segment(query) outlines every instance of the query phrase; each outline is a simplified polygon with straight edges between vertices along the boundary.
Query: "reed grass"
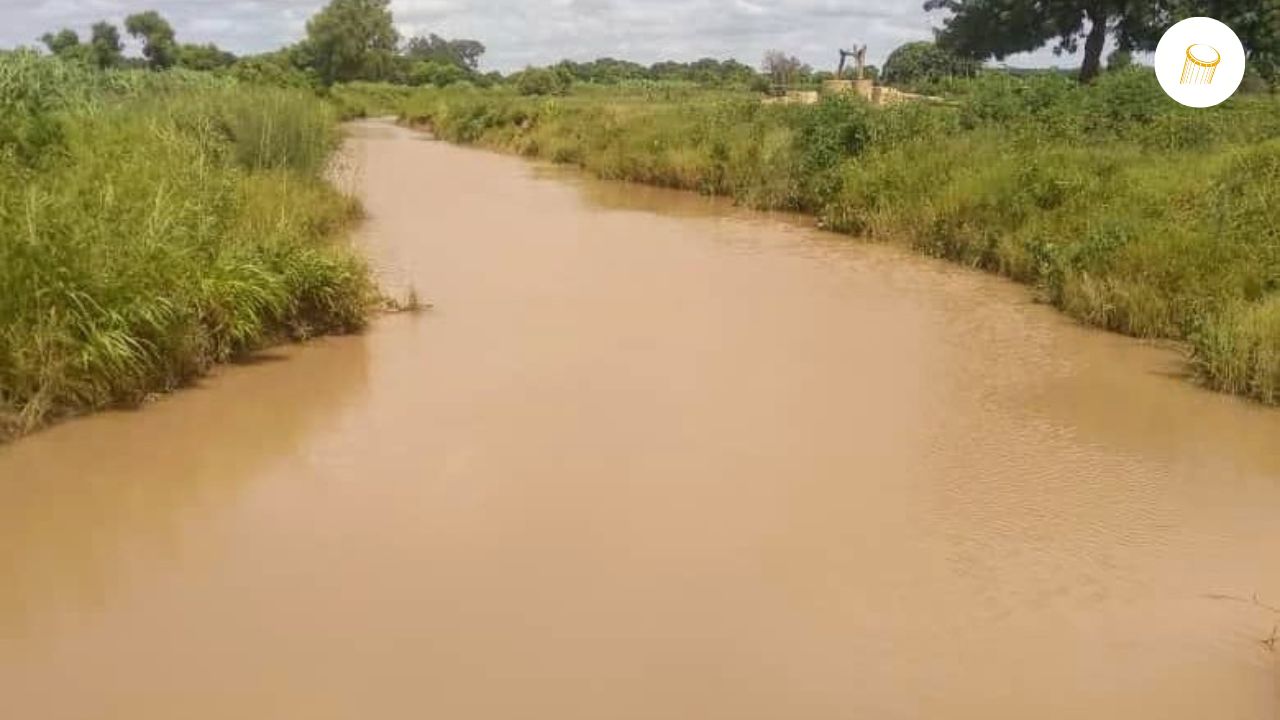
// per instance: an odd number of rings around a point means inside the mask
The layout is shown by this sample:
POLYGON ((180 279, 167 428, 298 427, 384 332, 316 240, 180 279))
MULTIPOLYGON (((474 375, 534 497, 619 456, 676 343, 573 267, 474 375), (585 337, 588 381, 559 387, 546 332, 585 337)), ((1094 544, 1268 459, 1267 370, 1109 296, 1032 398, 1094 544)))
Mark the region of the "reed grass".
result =
POLYGON ((358 329, 364 324, 374 293, 364 261, 341 241, 341 233, 355 213, 354 203, 327 185, 322 173, 338 138, 335 114, 326 103, 304 92, 255 88, 179 73, 99 73, 48 59, 17 54, 0 57, 0 436, 24 433, 62 415, 144 399, 148 394, 178 387, 219 363, 273 342, 358 329))

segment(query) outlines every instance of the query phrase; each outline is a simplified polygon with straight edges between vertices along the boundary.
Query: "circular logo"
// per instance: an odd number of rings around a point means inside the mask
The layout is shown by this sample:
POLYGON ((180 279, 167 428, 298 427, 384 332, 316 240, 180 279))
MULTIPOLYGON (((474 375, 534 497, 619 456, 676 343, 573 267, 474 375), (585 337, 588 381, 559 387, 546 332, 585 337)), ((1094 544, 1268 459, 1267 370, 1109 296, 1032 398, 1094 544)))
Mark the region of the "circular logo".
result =
POLYGON ((1171 98, 1184 106, 1202 108, 1218 105, 1233 95, 1242 81, 1245 67, 1245 54, 1242 44, 1230 27, 1214 19, 1205 17, 1193 17, 1181 21, 1169 28, 1159 42, 1154 57, 1155 71, 1160 85, 1171 98))

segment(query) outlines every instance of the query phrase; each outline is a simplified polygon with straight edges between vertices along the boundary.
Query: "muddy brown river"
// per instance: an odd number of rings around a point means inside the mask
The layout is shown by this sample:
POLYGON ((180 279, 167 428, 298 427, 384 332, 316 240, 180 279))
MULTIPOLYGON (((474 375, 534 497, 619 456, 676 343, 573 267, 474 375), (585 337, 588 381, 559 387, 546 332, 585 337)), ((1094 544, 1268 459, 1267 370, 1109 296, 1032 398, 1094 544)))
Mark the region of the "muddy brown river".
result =
POLYGON ((1033 300, 1028 290, 979 273, 816 231, 794 218, 749 212, 693 195, 597 181, 512 158, 442 144, 381 122, 353 128, 350 173, 371 214, 359 237, 391 287, 413 283, 435 309, 380 319, 368 333, 269 352, 137 411, 101 413, 0 448, 0 716, 16 719, 440 718, 470 720, 879 718, 1273 720, 1280 716, 1280 648, 1267 649, 1280 606, 1280 412, 1201 390, 1186 380, 1178 353, 1080 327, 1033 300))

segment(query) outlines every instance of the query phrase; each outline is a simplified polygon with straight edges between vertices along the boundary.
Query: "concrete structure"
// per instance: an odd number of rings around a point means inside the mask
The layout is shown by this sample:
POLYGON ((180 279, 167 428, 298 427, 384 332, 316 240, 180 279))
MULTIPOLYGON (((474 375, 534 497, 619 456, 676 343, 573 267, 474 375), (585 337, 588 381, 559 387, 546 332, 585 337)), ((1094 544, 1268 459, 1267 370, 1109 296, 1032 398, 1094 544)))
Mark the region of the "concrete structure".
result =
POLYGON ((820 98, 820 92, 811 90, 788 90, 782 95, 774 97, 767 97, 762 101, 766 104, 816 104, 820 98))
POLYGON ((825 81, 822 86, 822 94, 827 95, 846 93, 854 93, 876 106, 884 106, 912 100, 937 100, 934 98, 905 92, 889 87, 876 85, 872 79, 852 80, 834 79, 825 81))

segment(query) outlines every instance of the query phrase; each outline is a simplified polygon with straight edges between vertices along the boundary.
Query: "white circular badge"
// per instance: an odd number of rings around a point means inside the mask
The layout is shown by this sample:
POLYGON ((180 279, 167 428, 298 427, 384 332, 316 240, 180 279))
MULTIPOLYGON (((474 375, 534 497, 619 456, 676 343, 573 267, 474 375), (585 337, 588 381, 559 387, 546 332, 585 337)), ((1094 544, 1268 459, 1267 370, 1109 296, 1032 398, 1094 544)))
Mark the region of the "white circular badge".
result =
POLYGON ((1245 68, 1245 52, 1236 34, 1226 25, 1214 19, 1205 17, 1193 17, 1178 22, 1165 33, 1157 47, 1154 59, 1156 75, 1162 88, 1172 99, 1185 106, 1197 108, 1205 108, 1218 105, 1233 95, 1242 81, 1245 68))

